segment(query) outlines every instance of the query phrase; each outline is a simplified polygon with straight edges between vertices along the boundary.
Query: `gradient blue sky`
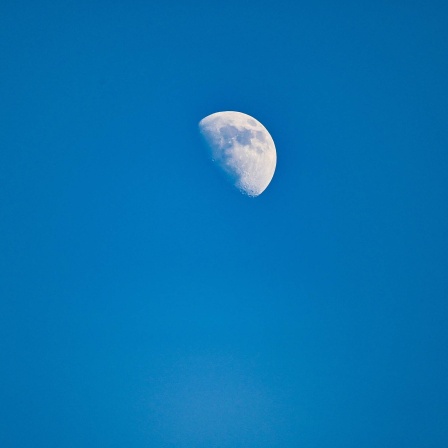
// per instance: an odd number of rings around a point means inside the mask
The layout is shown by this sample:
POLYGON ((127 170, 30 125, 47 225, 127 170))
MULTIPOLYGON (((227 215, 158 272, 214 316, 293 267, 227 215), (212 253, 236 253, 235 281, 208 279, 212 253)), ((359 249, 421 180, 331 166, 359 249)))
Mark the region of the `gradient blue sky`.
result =
POLYGON ((191 1, 40 1, 2 0, 0 9, 0 447, 273 448, 448 447, 448 5, 442 1, 195 2, 191 1), (265 124, 277 144, 278 163, 273 182, 261 196, 251 200, 230 187, 208 161, 197 127, 204 115, 223 110, 235 110, 250 114, 265 124))

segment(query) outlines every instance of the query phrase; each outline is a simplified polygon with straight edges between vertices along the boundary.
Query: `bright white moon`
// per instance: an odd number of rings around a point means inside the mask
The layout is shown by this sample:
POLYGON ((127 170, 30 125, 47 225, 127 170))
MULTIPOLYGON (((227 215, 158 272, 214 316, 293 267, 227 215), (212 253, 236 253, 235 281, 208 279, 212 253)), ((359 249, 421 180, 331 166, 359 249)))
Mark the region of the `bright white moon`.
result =
POLYGON ((266 128, 258 121, 247 114, 231 111, 213 113, 200 121, 199 128, 209 147, 212 159, 224 172, 236 188, 250 196, 258 196, 265 190, 271 181, 276 167, 276 149, 272 138, 266 128))

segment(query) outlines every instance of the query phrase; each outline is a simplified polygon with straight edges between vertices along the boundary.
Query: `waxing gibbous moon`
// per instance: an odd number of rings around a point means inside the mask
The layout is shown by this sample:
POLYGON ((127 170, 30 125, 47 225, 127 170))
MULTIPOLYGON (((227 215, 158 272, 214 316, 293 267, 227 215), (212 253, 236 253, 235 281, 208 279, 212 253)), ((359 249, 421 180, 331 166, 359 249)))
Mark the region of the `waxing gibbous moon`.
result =
POLYGON ((271 181, 276 167, 276 150, 272 137, 264 126, 254 118, 244 113, 232 111, 225 111, 212 114, 202 119, 199 123, 199 128, 207 143, 211 153, 211 158, 215 163, 226 175, 233 185, 243 193, 253 197, 260 195, 267 187, 271 181))

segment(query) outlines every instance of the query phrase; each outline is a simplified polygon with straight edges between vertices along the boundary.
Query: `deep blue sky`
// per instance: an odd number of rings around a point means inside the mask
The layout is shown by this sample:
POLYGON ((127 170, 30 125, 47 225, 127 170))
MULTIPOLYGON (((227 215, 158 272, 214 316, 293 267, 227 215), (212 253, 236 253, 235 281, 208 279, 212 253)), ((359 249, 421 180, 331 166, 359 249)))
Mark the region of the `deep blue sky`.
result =
POLYGON ((191 1, 37 1, 3 0, 0 7, 0 447, 5 448, 39 447, 270 448, 448 447, 448 5, 442 1, 195 2, 191 1), (276 143, 279 163, 272 183, 258 199, 244 197, 223 180, 206 157, 197 126, 202 117, 221 110, 237 110, 254 116, 268 128, 276 143))

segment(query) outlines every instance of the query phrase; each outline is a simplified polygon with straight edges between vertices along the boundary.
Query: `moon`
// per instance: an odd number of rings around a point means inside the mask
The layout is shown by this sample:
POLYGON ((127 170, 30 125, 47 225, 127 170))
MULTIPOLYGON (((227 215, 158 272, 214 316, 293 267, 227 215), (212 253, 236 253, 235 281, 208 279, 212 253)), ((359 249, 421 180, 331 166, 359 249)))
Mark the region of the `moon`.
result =
POLYGON ((267 187, 271 181, 275 172, 277 157, 273 139, 265 127, 258 121, 249 115, 234 111, 224 111, 211 114, 199 121, 199 128, 209 148, 212 159, 236 188, 248 196, 255 197, 261 194, 267 187))

